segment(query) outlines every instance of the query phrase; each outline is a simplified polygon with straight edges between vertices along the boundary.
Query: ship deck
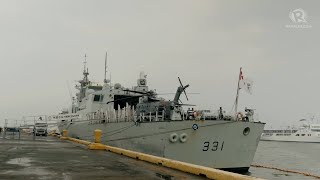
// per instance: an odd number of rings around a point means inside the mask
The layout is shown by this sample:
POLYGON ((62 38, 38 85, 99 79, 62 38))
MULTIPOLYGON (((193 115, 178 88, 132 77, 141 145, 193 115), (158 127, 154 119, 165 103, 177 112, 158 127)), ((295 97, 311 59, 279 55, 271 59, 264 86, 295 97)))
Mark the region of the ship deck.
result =
POLYGON ((84 146, 74 143, 59 140, 58 138, 52 137, 34 137, 31 135, 22 134, 19 141, 17 134, 15 136, 8 134, 4 139, 2 133, 0 136, 0 179, 149 179, 206 179, 206 178, 186 173, 179 171, 137 160, 106 151, 95 151, 86 149, 84 146))

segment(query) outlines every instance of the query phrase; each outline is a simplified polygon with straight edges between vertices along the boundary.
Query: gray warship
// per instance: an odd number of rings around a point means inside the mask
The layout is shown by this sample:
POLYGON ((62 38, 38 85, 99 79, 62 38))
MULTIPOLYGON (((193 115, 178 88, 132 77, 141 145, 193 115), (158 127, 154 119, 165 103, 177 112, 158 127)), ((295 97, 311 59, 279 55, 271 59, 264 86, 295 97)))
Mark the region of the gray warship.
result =
POLYGON ((105 74, 104 85, 98 85, 91 82, 88 77, 89 74, 88 69, 84 64, 83 78, 76 87, 78 91, 72 103, 70 110, 59 115, 62 117, 72 117, 59 120, 58 125, 59 131, 68 130, 68 135, 75 138, 92 141, 94 130, 99 129, 103 131, 102 141, 104 144, 135 151, 181 161, 204 166, 211 167, 234 172, 247 172, 253 160, 265 123, 254 121, 253 109, 246 109, 244 115, 240 116, 235 116, 227 115, 221 108, 216 115, 204 116, 196 111, 185 111, 183 107, 190 104, 182 104, 179 97, 184 93, 187 99, 186 89, 190 85, 183 85, 179 78, 180 85, 178 87, 173 100, 167 100, 158 97, 159 95, 154 91, 149 89, 147 82, 147 76, 142 71, 137 81, 137 85, 132 88, 126 88, 117 83, 112 86, 105 74))

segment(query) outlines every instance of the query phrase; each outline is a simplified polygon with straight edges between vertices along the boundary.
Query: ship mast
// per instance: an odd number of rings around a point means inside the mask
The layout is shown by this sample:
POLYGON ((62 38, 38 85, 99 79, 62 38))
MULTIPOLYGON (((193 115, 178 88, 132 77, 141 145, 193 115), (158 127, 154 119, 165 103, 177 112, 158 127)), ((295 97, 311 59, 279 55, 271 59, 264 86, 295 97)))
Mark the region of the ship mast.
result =
POLYGON ((111 73, 110 75, 110 79, 107 79, 106 75, 107 77, 107 55, 108 55, 106 50, 105 60, 105 64, 104 75, 104 82, 105 84, 110 83, 110 87, 111 85, 111 73))
POLYGON ((105 67, 104 78, 104 82, 108 81, 107 80, 106 78, 107 70, 107 52, 106 50, 105 61, 105 67))
POLYGON ((88 76, 89 74, 88 69, 86 65, 87 63, 87 58, 86 60, 87 57, 85 53, 85 55, 84 68, 83 73, 84 77, 83 81, 84 85, 87 85, 89 83, 88 76))
POLYGON ((83 76, 84 76, 82 80, 78 81, 80 84, 80 96, 78 100, 81 101, 83 97, 84 98, 85 96, 87 84, 88 86, 90 83, 89 79, 88 78, 89 73, 88 70, 87 65, 86 67, 87 61, 87 56, 85 53, 84 59, 85 57, 84 63, 83 76))
POLYGON ((242 67, 240 67, 239 78, 238 77, 237 91, 235 103, 235 118, 237 121, 237 110, 239 97, 239 93, 240 87, 239 88, 240 82, 240 81, 242 78, 242 67))

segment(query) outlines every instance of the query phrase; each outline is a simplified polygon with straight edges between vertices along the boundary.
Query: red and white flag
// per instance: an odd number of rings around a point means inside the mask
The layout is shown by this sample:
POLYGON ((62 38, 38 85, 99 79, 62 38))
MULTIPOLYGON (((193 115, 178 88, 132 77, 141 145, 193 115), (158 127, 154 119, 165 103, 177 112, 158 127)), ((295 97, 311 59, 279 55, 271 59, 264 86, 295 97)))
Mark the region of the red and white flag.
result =
POLYGON ((248 78, 244 78, 242 71, 242 69, 240 69, 240 76, 239 85, 239 89, 244 89, 247 93, 252 94, 252 90, 253 82, 252 80, 248 78))
POLYGON ((240 68, 240 81, 244 79, 243 78, 242 68, 240 68))

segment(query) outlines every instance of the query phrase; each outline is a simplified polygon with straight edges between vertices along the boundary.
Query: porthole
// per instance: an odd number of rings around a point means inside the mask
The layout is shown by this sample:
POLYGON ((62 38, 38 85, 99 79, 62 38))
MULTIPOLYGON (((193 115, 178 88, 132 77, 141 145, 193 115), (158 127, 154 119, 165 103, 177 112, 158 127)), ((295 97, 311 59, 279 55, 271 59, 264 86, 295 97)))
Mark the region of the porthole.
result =
POLYGON ((246 127, 243 131, 243 135, 247 136, 250 132, 250 128, 248 127, 246 127))

